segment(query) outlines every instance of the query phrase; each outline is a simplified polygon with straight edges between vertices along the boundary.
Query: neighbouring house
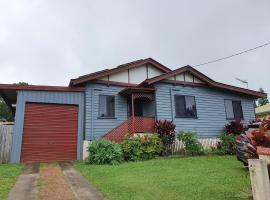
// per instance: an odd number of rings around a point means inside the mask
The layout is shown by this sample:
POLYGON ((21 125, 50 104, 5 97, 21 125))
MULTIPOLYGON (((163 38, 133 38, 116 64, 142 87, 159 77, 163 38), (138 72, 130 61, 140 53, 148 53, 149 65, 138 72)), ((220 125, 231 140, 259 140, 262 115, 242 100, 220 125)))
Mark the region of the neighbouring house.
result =
POLYGON ((152 59, 148 58, 121 65, 117 67, 81 76, 71 80, 68 87, 0 84, 0 94, 12 110, 15 116, 15 123, 13 139, 11 160, 15 163, 60 160, 70 160, 83 159, 83 144, 101 137, 120 142, 126 134, 136 133, 154 132, 154 122, 158 119, 174 120, 177 131, 184 130, 194 131, 202 138, 215 138, 222 132, 225 124, 231 120, 239 118, 246 124, 251 120, 255 119, 254 100, 266 96, 266 94, 217 82, 191 67, 187 66, 172 70, 152 59))
POLYGON ((269 117, 270 117, 270 103, 267 104, 262 106, 260 106, 256 108, 255 107, 256 118, 259 119, 263 119, 269 117))

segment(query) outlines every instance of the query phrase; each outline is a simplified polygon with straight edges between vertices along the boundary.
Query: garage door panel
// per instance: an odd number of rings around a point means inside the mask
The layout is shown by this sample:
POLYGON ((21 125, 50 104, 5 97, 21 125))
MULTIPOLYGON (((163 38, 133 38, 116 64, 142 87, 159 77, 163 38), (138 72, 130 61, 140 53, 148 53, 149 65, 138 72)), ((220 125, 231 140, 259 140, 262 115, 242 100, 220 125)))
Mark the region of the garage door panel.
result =
POLYGON ((77 156, 77 144, 78 122, 78 106, 72 105, 50 104, 45 104, 27 103, 25 108, 24 127, 22 147, 21 162, 39 162, 46 161, 69 160, 76 160, 77 156))

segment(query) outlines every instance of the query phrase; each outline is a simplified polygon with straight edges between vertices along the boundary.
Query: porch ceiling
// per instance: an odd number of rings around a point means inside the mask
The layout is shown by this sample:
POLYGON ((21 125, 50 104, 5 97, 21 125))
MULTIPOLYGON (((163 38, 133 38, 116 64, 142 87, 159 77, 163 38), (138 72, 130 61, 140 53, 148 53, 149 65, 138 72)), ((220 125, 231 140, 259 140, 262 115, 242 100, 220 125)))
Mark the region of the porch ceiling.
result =
POLYGON ((126 88, 119 92, 119 94, 123 95, 124 96, 130 96, 132 94, 139 94, 137 93, 144 94, 152 94, 156 91, 155 90, 154 88, 136 87, 130 87, 126 88))

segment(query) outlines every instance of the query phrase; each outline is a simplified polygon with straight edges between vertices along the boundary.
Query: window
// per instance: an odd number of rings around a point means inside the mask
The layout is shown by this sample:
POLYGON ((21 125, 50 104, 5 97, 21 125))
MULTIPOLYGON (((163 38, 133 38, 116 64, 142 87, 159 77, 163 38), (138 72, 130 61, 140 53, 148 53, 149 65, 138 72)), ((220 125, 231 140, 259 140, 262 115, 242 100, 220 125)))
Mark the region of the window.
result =
POLYGON ((195 101, 195 97, 193 96, 187 96, 179 95, 175 95, 175 109, 176 117, 181 118, 197 118, 196 105, 195 101))
POLYGON ((102 118, 111 118, 115 117, 115 98, 114 96, 104 95, 100 95, 99 98, 99 117, 102 118))
POLYGON ((225 100, 225 104, 226 116, 227 119, 243 119, 243 115, 241 101, 233 100, 225 100))

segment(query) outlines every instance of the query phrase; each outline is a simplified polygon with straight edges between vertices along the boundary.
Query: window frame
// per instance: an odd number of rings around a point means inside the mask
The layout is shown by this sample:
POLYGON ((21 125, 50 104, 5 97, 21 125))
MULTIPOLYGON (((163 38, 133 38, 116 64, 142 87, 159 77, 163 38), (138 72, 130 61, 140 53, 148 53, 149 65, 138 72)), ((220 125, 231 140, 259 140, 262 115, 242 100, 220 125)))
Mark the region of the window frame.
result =
POLYGON ((175 94, 174 97, 174 105, 175 109, 174 107, 175 114, 175 118, 179 118, 194 119, 198 119, 197 111, 196 98, 195 96, 189 95, 175 94), (194 98, 195 112, 195 116, 178 116, 176 110, 177 109, 176 106, 176 100, 177 96, 181 96, 184 97, 184 104, 185 112, 186 114, 186 99, 185 97, 192 97, 194 98))
POLYGON ((242 105, 242 101, 241 100, 231 99, 224 99, 224 107, 226 116, 226 120, 234 120, 239 119, 235 117, 235 112, 233 107, 233 103, 234 101, 239 102, 240 102, 241 108, 242 118, 241 116, 240 120, 244 120, 244 114, 242 105), (232 105, 232 108, 234 117, 232 118, 228 118, 227 115, 226 103, 225 102, 227 101, 231 101, 232 105))
MULTIPOLYGON (((98 100, 98 119, 116 119, 116 114, 115 110, 116 112, 116 107, 115 102, 116 104, 115 99, 115 95, 112 95, 100 94, 98 100), (101 107, 100 103, 100 99, 102 96, 107 98, 108 97, 113 97, 114 101, 113 108, 113 116, 101 116, 100 109, 100 105, 101 107)), ((106 101, 107 103, 107 100, 106 101)))

